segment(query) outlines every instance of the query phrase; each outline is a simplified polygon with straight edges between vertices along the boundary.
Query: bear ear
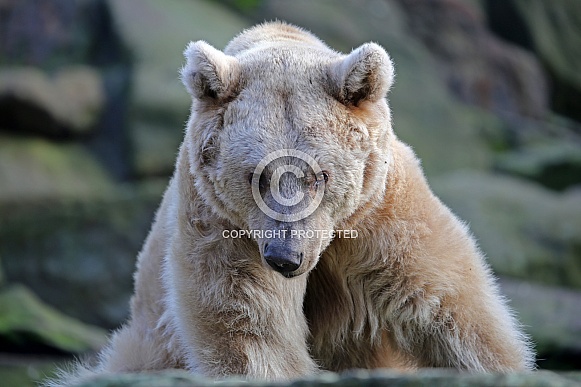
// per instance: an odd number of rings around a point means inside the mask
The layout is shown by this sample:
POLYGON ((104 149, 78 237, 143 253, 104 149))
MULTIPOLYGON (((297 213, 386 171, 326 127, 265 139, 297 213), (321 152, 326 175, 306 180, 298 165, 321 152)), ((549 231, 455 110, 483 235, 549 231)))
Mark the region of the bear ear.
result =
POLYGON ((186 63, 180 71, 181 79, 187 90, 194 97, 200 99, 207 98, 220 101, 226 99, 234 93, 239 80, 239 64, 236 58, 225 54, 203 41, 190 42, 184 52, 186 63))
POLYGON ((393 83, 394 75, 394 68, 390 57, 382 47, 374 43, 367 43, 354 50, 348 55, 340 60, 332 63, 329 72, 332 90, 331 94, 343 104, 356 106, 363 101, 369 101, 374 102, 385 97, 393 83))

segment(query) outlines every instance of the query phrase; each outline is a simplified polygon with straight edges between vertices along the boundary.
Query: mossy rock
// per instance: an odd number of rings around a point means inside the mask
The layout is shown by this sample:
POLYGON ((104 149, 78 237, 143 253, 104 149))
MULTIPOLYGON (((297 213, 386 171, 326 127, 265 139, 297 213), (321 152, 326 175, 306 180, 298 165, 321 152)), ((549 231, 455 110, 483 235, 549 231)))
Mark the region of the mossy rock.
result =
POLYGON ((76 65, 62 68, 52 77, 38 68, 18 67, 0 70, 0 118, 0 125, 19 132, 20 135, 28 133, 40 133, 44 135, 62 137, 68 135, 85 135, 95 128, 105 102, 104 86, 100 73, 94 68, 76 65))
POLYGON ((2 289, 5 283, 5 279, 3 270, 2 265, 2 258, 0 255, 0 289, 2 289))
POLYGON ((546 284, 581 288, 581 205, 581 191, 575 190, 559 194, 548 190, 533 183, 515 178, 474 171, 463 171, 436 178, 429 179, 435 191, 463 220, 467 221, 494 270, 501 274, 546 284))
MULTIPOLYGON (((389 386, 408 387, 423 386, 446 387, 495 387, 499 386, 514 387, 562 387, 579 385, 579 374, 559 374, 546 371, 499 375, 501 374, 463 374, 450 371, 429 369, 410 374, 402 374, 387 370, 367 371, 351 371, 341 375, 330 373, 284 382, 245 381, 238 379, 228 379, 220 381, 219 385, 228 387, 247 386, 314 386, 335 386, 339 387, 364 386, 389 386)), ((201 386, 214 385, 216 381, 182 372, 173 371, 169 372, 103 376, 79 385, 83 387, 156 387, 201 386)))
POLYGON ((110 8, 124 41, 132 49, 135 61, 135 74, 132 98, 133 113, 140 117, 146 117, 183 126, 189 111, 190 99, 180 81, 178 73, 184 62, 182 54, 188 42, 203 39, 221 49, 231 38, 250 24, 219 3, 203 0, 192 2, 176 0, 169 0, 161 3, 155 0, 128 0, 126 1, 109 1, 110 8), (155 34, 150 33, 152 26, 157 30, 155 34))
POLYGON ((44 199, 84 197, 95 197, 112 191, 115 187, 108 175, 97 161, 86 148, 76 143, 59 143, 40 138, 34 138, 0 135, 0 197, 0 201, 7 202, 44 199))
POLYGON ((559 141, 553 140, 552 141, 526 147, 522 149, 512 151, 498 156, 495 166, 500 171, 526 178, 539 183, 546 187, 556 190, 563 190, 571 186, 581 183, 581 145, 574 142, 562 140, 559 141))
POLYGON ((551 369, 577 369, 581 361, 581 320, 578 315, 581 308, 581 292, 560 287, 541 285, 506 277, 502 277, 500 281, 502 293, 506 295, 512 307, 516 310, 519 321, 523 324, 523 328, 532 338, 537 354, 537 364, 540 368, 551 369))
POLYGON ((174 127, 137 120, 132 123, 131 133, 134 145, 133 160, 136 175, 141 177, 162 176, 169 176, 173 172, 177 154, 183 137, 183 132, 182 128, 176 126, 174 127))
POLYGON ((513 38, 515 34, 526 34, 530 45, 545 65, 551 77, 552 89, 552 107, 559 113, 581 121, 581 61, 581 3, 576 0, 544 1, 512 0, 504 7, 513 7, 517 19, 522 20, 522 28, 515 28, 511 19, 510 24, 504 26, 509 38, 513 38))
POLYGON ((3 344, 3 351, 33 351, 39 348, 50 348, 69 353, 80 353, 99 349, 105 342, 105 332, 97 328, 85 325, 60 313, 55 309, 44 304, 26 287, 18 285, 14 285, 0 292, 0 339, 3 344))
POLYGON ((0 204, 0 251, 7 280, 26 284, 45 301, 67 314, 85 322, 112 328, 123 322, 128 313, 129 299, 133 290, 132 275, 135 269, 135 259, 151 226, 154 212, 161 200, 162 193, 167 181, 165 180, 120 188, 113 193, 99 197, 32 201, 0 204))
POLYGON ((5 354, 0 362, 0 378, 3 387, 38 387, 41 382, 46 379, 48 375, 54 374, 62 360, 61 358, 49 359, 40 359, 17 356, 13 358, 5 354))

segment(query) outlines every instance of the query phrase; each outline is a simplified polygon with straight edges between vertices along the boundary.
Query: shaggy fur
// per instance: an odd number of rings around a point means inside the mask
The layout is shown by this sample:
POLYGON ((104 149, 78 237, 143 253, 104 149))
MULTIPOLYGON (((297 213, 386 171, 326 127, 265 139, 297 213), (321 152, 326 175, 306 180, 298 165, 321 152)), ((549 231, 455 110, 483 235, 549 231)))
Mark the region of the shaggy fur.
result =
MULTIPOLYGON (((310 33, 284 23, 267 23, 243 32, 221 52, 204 42, 191 43, 185 51, 186 63, 181 77, 192 98, 192 110, 173 176, 138 261, 130 321, 112 337, 97 366, 90 369, 81 367, 64 381, 70 384, 94 374, 180 368, 218 378, 234 375, 275 380, 292 378, 326 369, 393 367, 401 369, 424 367, 450 367, 471 371, 505 371, 533 369, 533 355, 527 340, 499 292, 493 276, 465 226, 431 193, 414 153, 394 136, 386 95, 393 82, 393 65, 384 49, 373 43, 365 44, 346 56, 333 51, 310 33), (281 180, 281 190, 288 197, 304 189, 307 202, 317 189, 325 188, 323 200, 313 215, 293 223, 278 222, 261 213, 252 197, 249 177, 262 158, 277 149, 298 149, 312 156, 325 172, 325 180, 310 175, 306 165, 293 161, 306 175, 304 183, 288 178, 281 180), (223 231, 242 229, 330 230, 353 229, 359 234, 353 239, 324 236, 313 238, 224 238, 223 231), (302 264, 294 272, 281 275, 264 262, 266 244, 278 244, 302 256, 302 264)), ((267 193, 264 200, 277 207, 267 193)))

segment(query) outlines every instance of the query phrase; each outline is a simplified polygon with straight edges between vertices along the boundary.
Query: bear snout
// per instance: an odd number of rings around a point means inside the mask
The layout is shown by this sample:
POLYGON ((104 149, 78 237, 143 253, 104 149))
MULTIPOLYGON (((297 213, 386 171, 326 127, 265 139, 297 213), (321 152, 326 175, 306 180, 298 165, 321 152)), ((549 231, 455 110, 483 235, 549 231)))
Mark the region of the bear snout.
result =
POLYGON ((264 259, 273 269, 288 278, 293 277, 292 273, 298 269, 302 263, 304 254, 302 252, 298 252, 283 244, 273 243, 267 243, 264 248, 264 259))

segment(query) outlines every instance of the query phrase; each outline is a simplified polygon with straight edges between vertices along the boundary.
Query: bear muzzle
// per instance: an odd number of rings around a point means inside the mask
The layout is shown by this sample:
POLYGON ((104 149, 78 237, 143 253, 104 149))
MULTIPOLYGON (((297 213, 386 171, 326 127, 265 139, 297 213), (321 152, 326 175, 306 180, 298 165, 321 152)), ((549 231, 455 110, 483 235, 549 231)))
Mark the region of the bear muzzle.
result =
POLYGON ((267 243, 264 248, 264 258, 268 265, 287 278, 291 278, 295 276, 294 272, 301 266, 303 259, 304 253, 295 251, 284 244, 274 243, 267 243))

